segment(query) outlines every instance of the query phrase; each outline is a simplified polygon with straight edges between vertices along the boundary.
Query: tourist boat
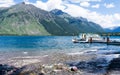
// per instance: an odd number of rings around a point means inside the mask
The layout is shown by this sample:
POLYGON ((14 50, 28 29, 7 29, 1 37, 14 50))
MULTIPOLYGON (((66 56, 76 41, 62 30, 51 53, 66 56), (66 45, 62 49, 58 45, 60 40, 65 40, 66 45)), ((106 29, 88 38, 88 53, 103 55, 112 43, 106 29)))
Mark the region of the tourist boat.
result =
POLYGON ((83 33, 85 34, 81 34, 80 33, 79 38, 76 38, 72 39, 72 42, 75 43, 101 43, 99 42, 104 43, 105 41, 105 39, 100 36, 101 35, 95 34, 87 34, 83 33))
POLYGON ((80 34, 79 37, 80 38, 76 38, 72 39, 72 42, 75 43, 103 43, 109 45, 120 45, 120 41, 114 40, 110 40, 109 37, 101 37, 100 35, 96 34, 92 34, 82 33, 84 34, 80 34))

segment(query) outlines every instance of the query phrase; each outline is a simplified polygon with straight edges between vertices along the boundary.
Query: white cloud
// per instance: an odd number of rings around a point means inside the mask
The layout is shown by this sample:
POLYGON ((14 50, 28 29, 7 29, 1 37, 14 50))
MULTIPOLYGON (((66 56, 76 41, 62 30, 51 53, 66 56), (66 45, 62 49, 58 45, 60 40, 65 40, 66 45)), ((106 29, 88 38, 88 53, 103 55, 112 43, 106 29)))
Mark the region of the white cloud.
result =
POLYGON ((62 0, 49 0, 47 3, 48 10, 57 9, 64 9, 65 7, 64 8, 62 0))
POLYGON ((106 27, 110 27, 115 25, 111 22, 115 21, 111 18, 113 17, 111 17, 108 15, 109 16, 105 15, 104 15, 94 12, 91 11, 75 5, 71 5, 69 4, 67 5, 68 7, 69 8, 64 11, 75 17, 81 16, 88 19, 90 21, 92 21, 99 24, 103 27, 105 28, 106 27), (78 12, 78 10, 79 10, 79 11, 78 12), (77 11, 77 12, 76 13, 76 11, 77 11))
POLYGON ((105 2, 104 6, 107 8, 112 8, 116 6, 112 3, 110 4, 106 4, 105 2))
POLYGON ((66 8, 63 3, 62 0, 49 0, 45 3, 41 1, 36 1, 36 3, 31 3, 34 5, 38 7, 39 8, 49 11, 55 9, 61 9, 61 10, 66 8))
POLYGON ((29 2, 29 0, 24 0, 24 2, 29 2))
POLYGON ((114 17, 116 20, 120 20, 120 14, 119 13, 115 13, 114 16, 114 17))
POLYGON ((90 6, 93 8, 99 8, 101 6, 98 4, 90 6))
POLYGON ((103 15, 99 13, 91 11, 87 9, 82 8, 78 6, 70 5, 68 5, 68 9, 67 9, 64 11, 75 17, 81 16, 88 19, 90 21, 92 21, 96 23, 101 25, 101 26, 105 28, 109 27, 116 26, 116 22, 118 26, 119 24, 120 26, 120 21, 119 23, 120 19, 120 14, 107 15, 103 15))
POLYGON ((69 2, 75 3, 86 2, 101 2, 101 0, 65 0, 67 1, 71 1, 69 2))
POLYGON ((82 2, 81 1, 80 6, 87 7, 91 6, 90 5, 90 3, 88 2, 82 2))
POLYGON ((8 2, 13 2, 13 0, 0 0, 0 3, 8 3, 6 2, 10 3, 8 2))
POLYGON ((30 3, 32 4, 39 8, 46 10, 47 10, 47 6, 45 2, 44 4, 42 1, 36 1, 36 3, 30 3))
POLYGON ((22 0, 26 3, 24 4, 30 4, 29 0, 22 0))
POLYGON ((90 11, 86 9, 86 10, 83 8, 75 5, 67 4, 66 4, 68 8, 65 10, 64 11, 75 17, 82 16, 80 15, 85 16, 88 14, 86 13, 90 11))
POLYGON ((14 0, 0 0, 0 7, 8 7, 15 4, 14 0))

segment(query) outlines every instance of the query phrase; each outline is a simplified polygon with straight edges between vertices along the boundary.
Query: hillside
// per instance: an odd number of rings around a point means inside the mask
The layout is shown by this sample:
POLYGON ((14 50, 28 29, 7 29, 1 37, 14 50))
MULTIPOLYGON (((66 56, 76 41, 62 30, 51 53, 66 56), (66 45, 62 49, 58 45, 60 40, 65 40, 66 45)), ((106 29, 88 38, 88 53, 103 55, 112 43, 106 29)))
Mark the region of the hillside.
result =
POLYGON ((61 15, 54 14, 50 12, 45 11, 34 6, 30 4, 21 3, 16 5, 15 5, 8 8, 1 9, 0 12, 1 16, 0 14, 0 34, 7 35, 76 35, 80 33, 81 32, 100 32, 104 30, 98 25, 92 22, 89 22, 85 20, 85 21, 80 18, 76 18, 72 17, 66 13, 65 14, 67 15, 62 15, 62 17, 59 16, 61 15))
POLYGON ((80 31, 78 32, 104 32, 103 28, 99 25, 93 22, 91 22, 84 18, 80 17, 73 17, 70 15, 60 10, 56 9, 54 10, 52 10, 51 13, 58 16, 62 18, 64 18, 64 20, 70 24, 70 25, 76 27, 74 28, 80 31))
POLYGON ((0 12, 1 16, 0 14, 0 34, 11 34, 20 35, 24 35, 28 34, 26 35, 41 34, 39 35, 49 34, 44 28, 33 16, 30 11, 31 9, 31 11, 35 9, 32 8, 37 8, 31 5, 27 5, 20 3, 22 4, 18 4, 11 7, 3 10, 1 11, 0 12))

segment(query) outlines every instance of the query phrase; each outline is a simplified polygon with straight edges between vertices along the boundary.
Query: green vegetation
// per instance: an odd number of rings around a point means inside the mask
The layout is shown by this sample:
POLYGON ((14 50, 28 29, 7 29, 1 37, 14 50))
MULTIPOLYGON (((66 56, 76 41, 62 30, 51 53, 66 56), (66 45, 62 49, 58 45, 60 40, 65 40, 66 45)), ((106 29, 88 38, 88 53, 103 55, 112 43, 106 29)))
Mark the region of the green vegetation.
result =
MULTIPOLYGON (((7 35, 5 34, 14 35, 50 35, 49 32, 47 32, 43 26, 36 20, 35 21, 34 17, 27 13, 29 12, 21 10, 20 12, 20 9, 18 13, 17 10, 14 9, 17 7, 13 6, 13 7, 3 10, 5 11, 0 11, 0 13, 3 15, 0 15, 0 34, 2 34, 7 35)), ((21 6, 22 8, 22 5, 21 6)))

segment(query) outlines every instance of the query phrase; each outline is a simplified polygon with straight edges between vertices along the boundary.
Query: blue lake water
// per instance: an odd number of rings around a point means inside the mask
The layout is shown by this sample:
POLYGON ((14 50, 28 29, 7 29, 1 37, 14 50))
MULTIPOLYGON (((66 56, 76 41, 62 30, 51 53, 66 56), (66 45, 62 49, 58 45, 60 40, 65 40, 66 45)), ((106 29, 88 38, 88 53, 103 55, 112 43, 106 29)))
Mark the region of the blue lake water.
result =
MULTIPOLYGON (((45 53, 46 54, 52 52, 58 52, 67 53, 78 52, 84 50, 89 50, 96 49, 100 51, 105 51, 103 50, 110 51, 108 50, 120 51, 120 46, 116 46, 103 44, 84 44, 76 43, 76 44, 71 41, 71 38, 72 40, 73 36, 0 36, 0 55, 1 57, 12 56, 19 56, 24 55, 25 52, 27 52, 29 56, 32 55, 41 55, 45 53)), ((115 39, 119 40, 120 38, 120 36, 115 36, 117 37, 113 36, 115 37, 111 37, 111 39, 115 39)))

